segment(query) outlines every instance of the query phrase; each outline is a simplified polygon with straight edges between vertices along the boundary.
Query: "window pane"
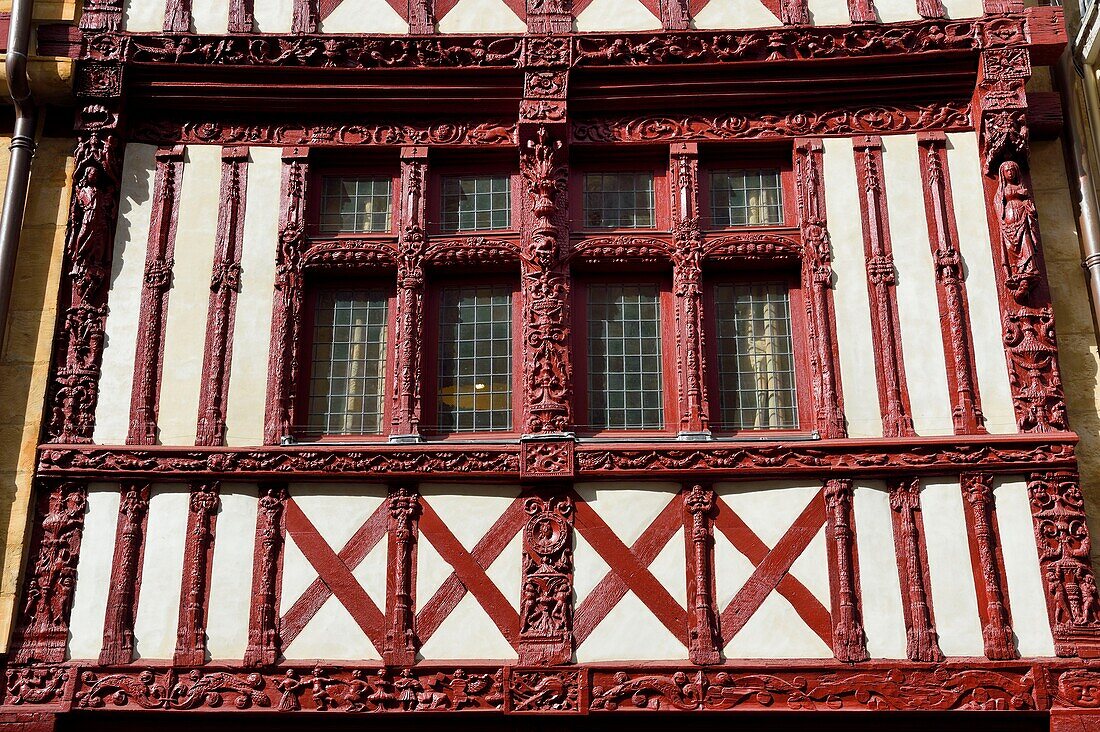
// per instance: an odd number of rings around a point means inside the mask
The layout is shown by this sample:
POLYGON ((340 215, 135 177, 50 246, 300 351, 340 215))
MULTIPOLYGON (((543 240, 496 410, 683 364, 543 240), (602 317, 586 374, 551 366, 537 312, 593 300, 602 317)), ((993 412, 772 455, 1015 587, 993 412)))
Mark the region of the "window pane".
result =
POLYGON ((512 370, 511 289, 505 286, 445 287, 441 299, 438 376, 438 426, 441 431, 506 431, 512 429, 512 370))
POLYGON ((344 178, 330 177, 323 179, 320 221, 321 232, 329 233, 350 232, 356 233, 390 232, 391 183, 389 178, 344 178))
POLYGON ((588 291, 588 364, 589 424, 596 429, 661 429, 663 425, 661 346, 659 336, 659 288, 655 285, 592 285, 588 291))
POLYGON ((441 201, 442 219, 441 228, 446 231, 491 230, 511 228, 510 180, 508 176, 482 176, 478 177, 451 177, 442 179, 442 196, 441 201))
POLYGON ((798 427, 797 396, 793 357, 788 287, 780 283, 763 284, 721 285, 716 288, 717 343, 722 427, 729 429, 793 429, 798 427))
POLYGON ((723 227, 757 225, 775 225, 783 223, 781 189, 779 172, 774 170, 741 170, 713 172, 710 177, 712 222, 716 226, 723 227))
POLYGON ((308 431, 314 434, 376 434, 381 432, 383 384, 385 380, 386 328, 387 297, 381 290, 340 290, 323 292, 318 297, 314 324, 308 431))
POLYGON ((586 174, 584 180, 584 200, 585 226, 592 228, 652 228, 654 224, 654 197, 652 173, 639 172, 634 173, 600 174, 586 174))

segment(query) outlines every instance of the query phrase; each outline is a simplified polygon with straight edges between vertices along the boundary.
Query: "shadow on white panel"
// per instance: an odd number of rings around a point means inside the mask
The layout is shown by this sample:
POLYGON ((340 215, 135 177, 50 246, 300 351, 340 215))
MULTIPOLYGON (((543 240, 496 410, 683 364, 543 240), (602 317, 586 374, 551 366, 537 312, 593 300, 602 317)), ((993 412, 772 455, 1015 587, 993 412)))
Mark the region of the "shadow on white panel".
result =
POLYGON ((257 512, 257 489, 256 485, 223 483, 221 488, 220 509, 217 517, 207 618, 207 645, 210 659, 242 659, 247 646, 247 635, 251 603, 252 562, 248 559, 254 552, 255 533, 257 512))
POLYGON ((906 634, 892 525, 892 511, 889 504, 889 495, 882 481, 862 481, 855 484, 853 507, 864 626, 866 632, 868 650, 872 658, 903 658, 907 657, 906 634))

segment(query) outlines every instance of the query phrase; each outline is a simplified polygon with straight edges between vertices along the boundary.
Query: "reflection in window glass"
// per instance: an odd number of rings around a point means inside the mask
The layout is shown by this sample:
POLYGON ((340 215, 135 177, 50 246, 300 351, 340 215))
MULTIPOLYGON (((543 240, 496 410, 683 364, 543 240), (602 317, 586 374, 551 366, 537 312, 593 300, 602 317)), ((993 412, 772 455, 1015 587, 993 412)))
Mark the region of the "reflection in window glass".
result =
POLYGON ((654 186, 652 173, 639 172, 637 173, 587 174, 584 178, 584 204, 585 226, 595 228, 654 228, 654 186))
POLYGON ((788 288, 780 283, 719 285, 716 290, 717 346, 722 427, 729 429, 793 429, 798 427, 797 399, 788 288))
POLYGON ((441 297, 438 374, 438 425, 441 430, 451 432, 512 430, 512 338, 511 334, 512 294, 508 286, 445 287, 441 297))
POLYGON ((352 232, 356 233, 387 232, 391 229, 390 216, 392 189, 392 181, 387 178, 344 178, 330 177, 324 179, 322 184, 320 226, 322 232, 331 233, 352 232))
POLYGON ((659 429, 663 427, 661 347, 659 332, 660 317, 659 288, 655 285, 591 285, 588 290, 587 320, 588 326, 588 414, 590 426, 596 429, 659 429))
POLYGON ((317 434, 374 434, 381 432, 383 387, 385 375, 388 300, 382 290, 338 290, 319 293, 315 312, 309 406, 309 432, 317 434))
POLYGON ((739 170, 712 173, 710 179, 712 221, 715 226, 723 227, 753 225, 777 225, 783 222, 780 177, 779 172, 774 170, 739 170))
POLYGON ((478 176, 474 177, 450 177, 442 179, 442 229, 446 231, 463 231, 508 229, 511 225, 510 181, 508 176, 478 176))

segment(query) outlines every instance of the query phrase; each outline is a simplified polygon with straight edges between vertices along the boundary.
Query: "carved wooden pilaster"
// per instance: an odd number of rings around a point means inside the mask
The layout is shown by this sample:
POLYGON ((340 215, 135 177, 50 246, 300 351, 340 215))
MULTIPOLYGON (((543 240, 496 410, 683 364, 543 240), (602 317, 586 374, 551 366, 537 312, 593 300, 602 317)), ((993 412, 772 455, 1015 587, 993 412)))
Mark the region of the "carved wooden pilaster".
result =
POLYGON ((688 30, 691 26, 690 12, 687 0, 659 0, 660 19, 664 30, 688 30))
POLYGON ((877 12, 874 6, 873 0, 847 0, 850 19, 852 23, 874 23, 878 22, 877 12))
POLYGON ((165 13, 163 28, 164 33, 186 33, 190 32, 193 19, 192 12, 192 0, 166 0, 165 13))
POLYGON ((921 18, 930 19, 941 19, 946 17, 946 12, 942 0, 917 0, 917 11, 921 18))
POLYGON ((157 152, 152 217, 148 242, 140 309, 132 393, 130 422, 127 444, 151 445, 157 443, 157 416, 163 360, 163 337, 166 324, 168 299, 171 286, 176 226, 184 165, 184 146, 161 147, 157 152))
POLYGON ((123 0, 89 0, 83 4, 79 26, 81 30, 96 31, 117 31, 121 29, 124 6, 123 0))
POLYGON ((1013 402, 1019 430, 1030 433, 1067 429, 1066 407, 1057 359, 1053 310, 1044 276, 1038 217, 1027 171, 1028 157, 1027 103, 1024 86, 1031 73, 1029 53, 1025 47, 982 51, 975 100, 980 149, 984 166, 987 208, 1002 317, 1002 326, 1013 402))
POLYGON ((523 554, 520 620, 519 664, 531 666, 551 666, 569 663, 574 649, 573 628, 573 500, 564 490, 543 489, 525 498, 524 508, 528 516, 523 531, 523 554))
POLYGON ((571 32, 573 19, 571 0, 526 0, 527 32, 533 35, 558 34, 567 34, 571 32))
POLYGON ((36 661, 46 663, 60 663, 65 660, 70 616, 87 501, 87 484, 77 482, 39 483, 36 521, 31 547, 23 604, 12 645, 12 659, 17 663, 36 661))
POLYGON ((893 511, 893 529, 906 627, 908 659, 916 661, 942 661, 944 657, 938 645, 938 637, 935 629, 930 598, 927 555, 924 538, 923 523, 920 517, 920 480, 915 478, 903 478, 890 481, 890 505, 893 511))
POLYGON ((1004 574, 999 550, 995 519, 995 508, 992 479, 992 475, 987 473, 970 473, 961 475, 961 483, 967 527, 981 580, 976 586, 979 600, 979 613, 982 623, 985 654, 989 659, 1011 659, 1017 656, 1006 600, 1004 574))
POLYGON ((122 483, 113 561, 107 600, 102 649, 99 658, 100 665, 115 665, 128 663, 132 660, 134 647, 134 624, 136 613, 137 593, 141 572, 141 562, 150 495, 150 485, 146 482, 122 483))
POLYGON ((230 0, 229 9, 228 31, 230 34, 239 33, 244 34, 256 32, 255 25, 254 8, 255 0, 230 0))
MULTIPOLYGON (((48 432, 51 443, 91 443, 93 435, 103 352, 107 294, 118 208, 123 151, 122 139, 115 101, 110 108, 99 102, 83 107, 77 118, 78 140, 74 158, 73 185, 65 250, 67 294, 62 295, 61 329, 55 351, 55 376, 50 392, 48 432)), ((120 87, 104 92, 122 94, 120 87)), ((121 84, 121 71, 116 68, 117 82, 121 84)))
POLYGON ((320 13, 318 0, 293 0, 292 23, 292 32, 296 34, 312 34, 319 32, 320 20, 320 13))
POLYGON ((220 504, 220 483, 216 481, 192 483, 190 497, 185 548, 184 552, 181 597, 174 662, 179 665, 200 665, 206 662, 206 630, 211 564, 214 546, 216 519, 220 504))
POLYGON ((409 0, 408 8, 409 32, 414 35, 424 35, 434 33, 436 25, 433 0, 409 0))
POLYGON ((285 508, 289 495, 285 484, 261 484, 259 494, 248 643, 243 662, 245 666, 265 666, 274 664, 280 654, 280 645, 278 628, 279 596, 279 586, 285 530, 284 521, 285 508))
POLYGON ((292 147, 283 150, 282 187, 279 242, 276 254, 276 272, 264 440, 267 445, 279 444, 282 438, 293 434, 294 407, 298 366, 296 345, 301 327, 303 288, 301 265, 306 244, 305 217, 308 148, 292 147))
POLYGON ((705 383, 702 278, 703 244, 699 221, 698 145, 694 143, 676 143, 672 148, 670 169, 672 185, 673 239, 673 287, 675 299, 676 348, 676 369, 680 436, 690 438, 709 438, 709 416, 705 383))
POLYGON ((886 206, 885 182, 882 165, 881 139, 873 136, 855 138, 854 145, 860 198, 875 361, 879 384, 880 407, 885 437, 913 436, 914 432, 906 384, 896 297, 896 272, 893 260, 886 206))
POLYGON ((1040 568, 1047 593, 1047 602, 1057 656, 1100 656, 1100 597, 1090 560, 1091 543, 1086 522, 1083 497, 1077 473, 1065 471, 1029 475, 1028 491, 1038 548, 1040 568))
POLYGON ((414 569, 416 562, 416 554, 420 508, 419 495, 414 485, 400 485, 391 489, 389 495, 390 527, 389 534, 390 576, 389 606, 386 611, 389 622, 385 639, 384 656, 387 666, 407 666, 415 663, 418 644, 415 625, 414 569))
POLYGON ((827 227, 823 174, 823 145, 819 139, 801 138, 795 142, 795 171, 799 225, 805 249, 802 268, 802 283, 806 296, 807 319, 812 347, 809 354, 815 412, 815 427, 824 439, 847 437, 839 373, 839 363, 832 289, 832 249, 827 227))
POLYGON ((200 385, 196 445, 221 446, 225 444, 226 406, 232 350, 235 307, 241 284, 241 263, 247 178, 248 147, 225 147, 222 151, 222 175, 217 237, 211 279, 203 369, 200 385))
POLYGON ((780 7, 780 20, 785 25, 810 25, 808 5, 807 0, 782 0, 780 7))
POLYGON ((401 233, 398 245, 396 344, 394 353, 393 402, 390 439, 394 441, 420 441, 421 396, 425 279, 423 263, 425 248, 426 203, 425 188, 428 167, 427 148, 419 145, 401 148, 401 233))
POLYGON ((953 426, 956 434, 985 433, 975 368, 966 289, 963 272, 963 262, 958 247, 958 239, 946 153, 946 134, 939 132, 931 132, 918 135, 928 233, 934 264, 945 358, 948 366, 947 377, 952 404, 953 426))
POLYGON ((715 506, 715 496, 712 487, 695 484, 683 493, 684 509, 684 525, 687 533, 688 567, 688 602, 690 610, 688 617, 689 658, 693 663, 701 665, 713 665, 721 662, 721 639, 714 590, 713 551, 713 514, 715 506))
POLYGON ((833 649, 837 660, 848 662, 864 661, 869 659, 858 590, 855 537, 853 526, 853 490, 851 478, 828 479, 823 487, 826 506, 826 538, 828 545, 828 563, 832 590, 833 649))

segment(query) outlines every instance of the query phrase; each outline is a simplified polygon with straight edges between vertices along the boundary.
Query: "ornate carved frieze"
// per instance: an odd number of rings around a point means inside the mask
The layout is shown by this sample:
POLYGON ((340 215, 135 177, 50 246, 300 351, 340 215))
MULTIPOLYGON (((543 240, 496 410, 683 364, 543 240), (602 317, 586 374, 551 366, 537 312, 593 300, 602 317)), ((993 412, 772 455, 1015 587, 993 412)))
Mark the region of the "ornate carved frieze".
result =
POLYGON ((523 532, 523 557, 520 614, 519 663, 532 666, 549 666, 569 663, 574 649, 572 626, 573 616, 573 501, 569 495, 546 490, 525 498, 524 508, 528 516, 523 532))
POLYGON ((580 713, 586 708, 588 688, 585 669, 575 668, 508 668, 506 677, 505 712, 521 714, 527 713, 556 714, 580 713))
POLYGON ((508 239, 487 238, 482 236, 473 236, 457 239, 446 239, 432 238, 428 243, 424 253, 424 264, 436 267, 505 265, 514 265, 520 261, 518 243, 508 239))
POLYGON ((667 240, 653 237, 621 235, 592 237, 570 242, 567 257, 571 263, 599 262, 604 264, 611 263, 663 263, 671 261, 671 244, 667 240))
POLYGON ((302 256, 300 266, 302 271, 317 270, 329 271, 342 270, 392 270, 396 268, 397 246, 391 241, 382 241, 371 239, 353 239, 343 238, 331 240, 311 238, 308 248, 302 256))
POLYGON ((70 615, 87 500, 86 483, 61 481, 40 485, 37 500, 36 526, 33 535, 22 607, 12 643, 12 659, 18 663, 55 663, 65 660, 70 615))
POLYGON ((930 586, 923 523, 920 516, 920 480, 913 478, 900 478, 890 483, 890 506, 893 512, 894 535, 906 628, 907 654, 910 659, 916 661, 942 661, 944 657, 940 649, 934 623, 930 595, 930 586))
POLYGON ((397 247, 397 319, 393 385, 393 406, 391 422, 391 439, 419 440, 423 344, 423 315, 425 290, 424 257, 426 241, 426 197, 424 192, 428 167, 427 147, 407 147, 402 149, 401 162, 401 180, 402 202, 399 226, 401 232, 397 247))
POLYGON ((308 146, 375 145, 401 146, 414 145, 453 146, 515 146, 516 132, 514 120, 469 121, 457 119, 421 124, 382 122, 367 124, 361 122, 337 121, 306 124, 294 120, 278 123, 249 121, 235 124, 216 118, 199 121, 153 117, 135 122, 130 133, 134 140, 158 144, 183 143, 194 144, 308 146))
POLYGON ((961 475, 961 487, 965 501, 964 508, 967 518, 967 528, 971 541, 972 551, 976 550, 976 557, 981 580, 977 587, 980 600, 979 613, 981 617, 984 648, 988 659, 1009 659, 1017 657, 1013 633, 1007 607, 1003 562, 1001 558, 996 523, 992 476, 985 473, 969 473, 961 475))
POLYGON ((418 529, 417 522, 420 511, 420 499, 414 485, 401 485, 393 488, 389 494, 391 571, 392 575, 392 604, 387 613, 391 623, 386 632, 384 654, 387 664, 392 666, 411 665, 415 663, 418 644, 415 629, 414 567, 418 529))
POLYGON ((281 650, 278 630, 279 598, 278 576, 282 561, 282 549, 284 542, 284 514, 289 492, 284 484, 273 483, 260 485, 258 506, 248 643, 243 662, 245 666, 269 666, 275 663, 281 650))
POLYGON ((1052 308, 1048 305, 1040 309, 1023 308, 1015 312, 1006 312, 1003 317, 1004 342, 1010 371, 1009 375, 1017 421, 1021 430, 1043 432, 1067 429, 1066 407, 1057 356, 1052 308))
POLYGON ((777 233, 751 233, 717 234, 704 234, 703 249, 703 261, 789 263, 803 260, 804 250, 803 243, 795 236, 789 236, 777 233))
POLYGON ((715 509, 715 494, 710 486, 694 484, 684 492, 684 525, 688 535, 688 557, 689 575, 692 579, 688 586, 689 624, 688 633, 689 655, 692 662, 701 665, 713 665, 721 662, 721 634, 718 624, 718 615, 715 597, 715 583, 713 567, 713 516, 715 509))
POLYGON ((150 486, 144 482, 126 482, 121 485, 119 510, 114 554, 107 600, 102 649, 99 656, 100 665, 112 665, 129 663, 133 657, 134 645, 134 623, 136 614, 137 594, 145 532, 145 524, 149 506, 150 486))
POLYGON ((1090 561, 1090 539, 1085 519, 1084 500, 1076 472, 1033 473, 1028 479, 1028 491, 1039 551, 1039 563, 1047 593, 1047 603, 1058 655, 1096 656, 1100 648, 1100 598, 1090 561))
POLYGON ((203 665, 206 661, 206 626, 210 581, 210 572, 214 546, 216 519, 220 504, 220 484, 216 481, 195 482, 191 486, 183 563, 181 598, 174 662, 180 665, 203 665))
POLYGON ((851 479, 834 478, 826 481, 824 487, 824 496, 826 507, 826 533, 832 602, 833 638, 834 654, 838 660, 848 662, 866 661, 869 657, 866 642, 858 584, 853 511, 853 489, 851 479))

